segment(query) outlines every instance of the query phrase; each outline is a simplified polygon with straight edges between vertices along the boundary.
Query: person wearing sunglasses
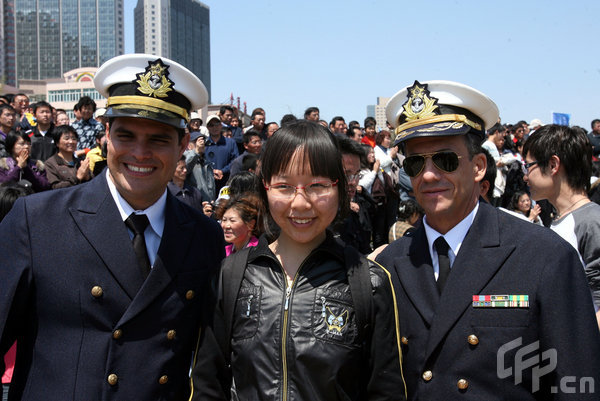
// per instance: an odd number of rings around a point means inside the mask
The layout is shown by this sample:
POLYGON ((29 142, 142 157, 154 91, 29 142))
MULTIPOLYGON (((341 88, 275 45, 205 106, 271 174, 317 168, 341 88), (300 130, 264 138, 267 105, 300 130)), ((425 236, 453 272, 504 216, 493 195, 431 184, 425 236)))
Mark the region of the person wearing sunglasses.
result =
POLYGON ((405 395, 401 369, 393 293, 389 277, 385 270, 336 239, 328 228, 335 219, 343 216, 349 207, 348 181, 343 156, 334 134, 315 122, 303 120, 284 125, 267 143, 261 158, 261 197, 272 219, 281 231, 271 243, 263 235, 255 247, 248 247, 230 255, 222 266, 214 324, 208 327, 193 370, 193 400, 235 399, 241 401, 266 400, 312 401, 405 400, 405 395), (214 357, 215 348, 209 341, 213 337, 221 342, 221 355, 214 357), (352 277, 362 278, 360 285, 366 292, 355 286, 352 277), (364 325, 362 311, 370 311, 364 325), (230 368, 224 370, 223 361, 230 368), (215 385, 217 376, 222 379, 215 385))
MULTIPOLYGON (((481 150, 485 130, 498 122, 499 113, 496 104, 481 92, 462 84, 446 81, 415 82, 392 97, 386 108, 387 119, 395 127, 396 141, 404 149, 404 170, 410 176, 416 199, 425 211, 422 225, 412 233, 393 242, 378 255, 377 262, 390 269, 396 290, 404 357, 403 362, 409 400, 459 399, 486 400, 515 399, 521 400, 558 399, 556 392, 565 376, 589 377, 597 383, 600 378, 600 333, 596 323, 592 298, 577 254, 571 246, 548 230, 521 220, 500 211, 480 199, 480 182, 484 178, 487 161, 481 150), (548 366, 547 373, 541 373, 540 368, 548 366), (539 359, 532 356, 524 356, 533 351, 539 359)), ((577 399, 597 399, 597 394, 577 394, 577 399)))

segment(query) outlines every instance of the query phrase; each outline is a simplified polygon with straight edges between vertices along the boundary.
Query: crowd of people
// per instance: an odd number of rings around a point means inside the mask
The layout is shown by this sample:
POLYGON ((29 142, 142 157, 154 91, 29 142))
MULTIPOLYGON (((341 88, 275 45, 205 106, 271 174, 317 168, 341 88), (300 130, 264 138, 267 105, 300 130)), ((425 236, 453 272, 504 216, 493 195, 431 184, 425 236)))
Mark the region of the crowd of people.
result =
MULTIPOLYGON (((86 183, 107 185, 119 205, 121 217, 152 209, 155 202, 181 201, 205 217, 219 251, 211 251, 211 261, 225 256, 222 268, 204 299, 201 335, 195 348, 190 399, 305 399, 436 399, 455 391, 484 399, 500 389, 489 375, 472 373, 482 359, 468 359, 455 336, 474 331, 460 344, 490 352, 512 338, 501 329, 527 326, 532 320, 537 328, 519 332, 530 340, 543 339, 545 345, 561 351, 560 368, 572 369, 575 363, 564 355, 591 342, 598 351, 598 333, 590 333, 590 318, 564 322, 577 327, 553 327, 558 308, 568 315, 567 307, 590 309, 590 291, 600 328, 600 205, 600 134, 600 120, 593 120, 589 134, 584 128, 544 125, 538 120, 505 125, 493 114, 483 116, 478 104, 490 100, 469 91, 466 110, 447 101, 434 120, 435 102, 457 89, 454 83, 420 84, 416 82, 389 101, 387 126, 380 130, 372 116, 360 122, 338 116, 322 121, 318 107, 308 107, 303 116, 284 115, 279 122, 268 122, 264 108, 252 110, 249 127, 242 127, 236 108, 225 104, 204 123, 194 111, 175 125, 180 141, 141 132, 145 124, 168 121, 164 116, 146 117, 138 128, 125 121, 136 113, 106 115, 90 97, 82 97, 73 109, 77 120, 70 122, 67 113, 43 101, 30 105, 26 94, 0 95, 0 222, 18 198, 86 183), (147 146, 182 146, 179 156, 169 158, 174 171, 162 166, 169 198, 165 201, 157 187, 143 195, 158 195, 149 204, 132 191, 128 176, 144 175, 146 167, 132 165, 126 152, 142 140, 157 144, 147 146), (538 301, 537 311, 524 315, 529 309, 476 309, 475 298, 489 283, 488 294, 529 294, 526 308, 538 301), (454 326, 442 317, 454 316, 452 293, 473 296, 473 306, 467 318, 455 316, 454 326), (482 281, 467 287, 466 252, 476 261, 495 267, 476 274, 482 281), (587 286, 581 284, 583 273, 556 270, 551 258, 562 263, 583 265, 587 286), (549 252, 539 256, 525 272, 525 260, 535 256, 535 240, 549 252), (564 345, 570 330, 583 329, 573 347, 564 345), (496 328, 500 334, 486 346, 488 328, 496 328), (121 158, 129 172, 120 171, 115 160, 121 158), (550 298, 552 291, 565 298, 565 303, 550 298), (551 231, 563 238, 574 249, 566 248, 551 231), (483 249, 499 245, 501 250, 493 254, 483 249), (213 229, 217 220, 223 232, 213 229)), ((160 250, 148 259, 146 244, 139 252, 135 241, 139 233, 133 224, 128 226, 137 258, 154 269, 160 250)), ((17 351, 14 345, 5 357, 7 390, 17 351)), ((505 393, 520 400, 533 389, 517 385, 505 393)), ((141 232, 156 224, 150 211, 141 232)), ((107 382, 116 389, 117 374, 110 374, 107 382)), ((91 290, 94 298, 103 297, 99 285, 91 290)), ((122 337, 121 328, 111 332, 116 341, 122 337)), ((579 372, 597 365, 597 356, 579 372)), ((195 297, 192 289, 184 293, 188 301, 195 297)), ((167 383, 166 375, 157 380, 161 385, 167 383)))

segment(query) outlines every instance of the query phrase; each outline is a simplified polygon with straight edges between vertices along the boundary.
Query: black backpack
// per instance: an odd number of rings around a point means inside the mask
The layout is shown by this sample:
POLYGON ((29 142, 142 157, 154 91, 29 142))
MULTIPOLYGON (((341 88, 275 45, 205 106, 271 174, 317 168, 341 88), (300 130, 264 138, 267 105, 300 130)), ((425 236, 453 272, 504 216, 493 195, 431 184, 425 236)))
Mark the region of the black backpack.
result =
MULTIPOLYGON (((357 250, 350 246, 344 246, 344 257, 347 268, 347 275, 354 307, 359 340, 363 345, 364 354, 369 354, 370 332, 373 312, 372 289, 369 271, 369 262, 357 250)), ((230 363, 230 341, 232 333, 233 316, 237 297, 239 292, 247 264, 248 255, 252 247, 247 247, 224 259, 222 268, 223 298, 223 309, 226 338, 223 342, 224 352, 228 363, 230 363)))

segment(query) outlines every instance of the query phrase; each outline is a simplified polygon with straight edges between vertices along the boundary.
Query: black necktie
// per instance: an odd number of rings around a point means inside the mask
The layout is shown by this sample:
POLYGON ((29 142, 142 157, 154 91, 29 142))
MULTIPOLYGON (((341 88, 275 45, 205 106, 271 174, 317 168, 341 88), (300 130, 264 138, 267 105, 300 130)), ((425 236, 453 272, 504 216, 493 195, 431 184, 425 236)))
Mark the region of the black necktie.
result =
POLYGON ((437 281, 437 287, 440 294, 441 294, 446 281, 449 275, 450 271, 450 261, 448 255, 449 246, 445 240, 441 235, 434 242, 434 247, 438 255, 439 269, 439 273, 437 281))
POLYGON ((150 273, 150 263, 146 246, 144 232, 149 224, 149 221, 146 215, 133 213, 124 221, 127 227, 135 233, 132 240, 134 250, 136 254, 140 268, 144 278, 150 273))

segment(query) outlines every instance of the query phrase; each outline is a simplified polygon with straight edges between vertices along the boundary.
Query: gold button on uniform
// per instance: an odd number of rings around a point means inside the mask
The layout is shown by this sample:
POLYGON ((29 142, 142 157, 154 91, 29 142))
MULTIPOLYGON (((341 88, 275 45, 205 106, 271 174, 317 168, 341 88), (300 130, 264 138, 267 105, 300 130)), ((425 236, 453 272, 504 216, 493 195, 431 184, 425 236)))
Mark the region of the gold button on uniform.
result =
POLYGON ((91 290, 91 293, 93 297, 98 298, 102 296, 103 295, 103 291, 102 287, 98 286, 94 286, 91 290))
POLYGON ((402 336, 401 339, 401 343, 405 345, 409 344, 408 343, 408 338, 404 336, 402 336))
POLYGON ((119 339, 121 338, 123 333, 121 329, 118 329, 113 332, 113 338, 115 339, 119 339))
POLYGON ((195 294, 196 293, 192 290, 189 290, 187 291, 185 296, 187 300, 190 300, 194 298, 195 294))
POLYGON ((460 379, 459 381, 458 379, 457 385, 458 389, 462 390, 466 390, 467 389, 469 385, 468 381, 464 379, 460 379))
POLYGON ((176 336, 176 330, 169 330, 167 333, 167 339, 170 340, 174 340, 176 336))
POLYGON ((425 381, 430 381, 432 378, 432 372, 430 370, 426 370, 428 371, 423 372, 422 377, 425 381))
POLYGON ((168 376, 166 375, 164 375, 159 378, 159 384, 163 385, 167 383, 168 381, 168 376))
POLYGON ((477 345, 479 342, 479 340, 477 336, 473 334, 472 334, 468 336, 468 343, 472 345, 477 345))
POLYGON ((115 374, 110 374, 107 379, 108 383, 112 386, 116 385, 118 381, 118 376, 115 374))

